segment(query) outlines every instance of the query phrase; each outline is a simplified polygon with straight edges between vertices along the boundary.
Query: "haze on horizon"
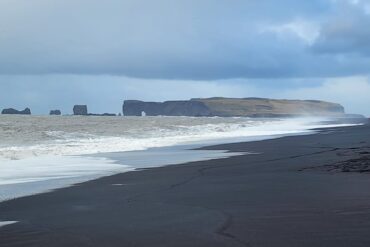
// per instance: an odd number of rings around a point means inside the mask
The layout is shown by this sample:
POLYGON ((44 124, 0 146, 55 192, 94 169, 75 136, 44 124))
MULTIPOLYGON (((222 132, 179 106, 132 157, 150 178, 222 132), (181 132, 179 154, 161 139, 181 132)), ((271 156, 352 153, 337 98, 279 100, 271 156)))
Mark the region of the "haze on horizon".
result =
POLYGON ((187 99, 195 97, 223 96, 228 97, 256 97, 327 100, 343 104, 348 112, 370 115, 370 2, 366 0, 283 0, 278 2, 271 0, 215 0, 179 0, 175 1, 167 0, 150 1, 140 0, 81 0, 67 1, 45 0, 2 0, 0 6, 0 109, 10 107, 21 108, 30 107, 35 114, 46 114, 52 109, 60 109, 65 113, 71 113, 73 104, 88 104, 90 112, 119 112, 124 99, 159 100, 187 99))

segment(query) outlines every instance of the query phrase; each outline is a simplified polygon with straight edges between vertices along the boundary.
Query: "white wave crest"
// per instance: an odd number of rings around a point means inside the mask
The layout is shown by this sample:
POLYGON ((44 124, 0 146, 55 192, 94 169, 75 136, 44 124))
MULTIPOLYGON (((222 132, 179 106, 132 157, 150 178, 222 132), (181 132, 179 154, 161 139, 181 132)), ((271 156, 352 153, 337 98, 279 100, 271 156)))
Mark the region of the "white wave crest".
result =
POLYGON ((84 132, 83 126, 73 131, 48 130, 44 130, 43 134, 47 136, 46 141, 41 141, 35 144, 21 145, 12 145, 0 147, 0 159, 14 160, 18 160, 30 157, 34 157, 56 155, 75 155, 142 150, 150 148, 169 146, 228 138, 235 138, 283 135, 308 132, 310 128, 331 127, 335 125, 328 125, 316 124, 320 119, 304 118, 299 119, 268 120, 259 120, 241 119, 234 122, 223 122, 219 119, 217 123, 207 123, 191 125, 186 121, 186 126, 180 122, 162 127, 158 127, 158 122, 153 122, 153 125, 137 126, 127 130, 123 133, 116 132, 114 136, 99 135, 99 128, 109 128, 109 125, 105 126, 100 126, 95 130, 88 133, 84 132))

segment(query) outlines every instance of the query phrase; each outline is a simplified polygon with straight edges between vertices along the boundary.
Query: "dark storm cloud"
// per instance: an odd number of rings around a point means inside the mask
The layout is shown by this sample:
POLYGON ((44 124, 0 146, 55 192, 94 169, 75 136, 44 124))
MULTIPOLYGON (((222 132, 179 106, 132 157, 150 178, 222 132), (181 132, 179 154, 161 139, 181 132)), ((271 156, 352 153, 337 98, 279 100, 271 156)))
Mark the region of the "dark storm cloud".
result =
POLYGON ((318 53, 328 54, 335 55, 333 54, 355 55, 369 57, 370 55, 370 27, 370 2, 361 0, 359 1, 351 1, 352 3, 342 3, 337 6, 337 14, 322 24, 320 35, 313 47, 313 50, 318 53))
MULTIPOLYGON (((87 0, 64 1, 46 0, 2 0, 0 4, 0 74, 88 74, 92 75, 109 74, 143 78, 187 79, 198 80, 237 78, 261 78, 316 77, 350 75, 367 71, 370 59, 354 59, 350 56, 339 59, 334 55, 324 56, 320 55, 334 42, 327 32, 319 33, 324 22, 340 14, 342 10, 337 8, 344 1, 315 0, 309 1, 285 0, 281 1, 233 0, 184 0, 174 1, 170 0, 150 1, 141 0, 109 1, 87 0)), ((354 23, 359 35, 363 34, 365 28, 360 23, 354 23)), ((352 6, 353 11, 358 11, 364 6, 352 6)), ((354 42, 357 49, 358 44, 354 42)))

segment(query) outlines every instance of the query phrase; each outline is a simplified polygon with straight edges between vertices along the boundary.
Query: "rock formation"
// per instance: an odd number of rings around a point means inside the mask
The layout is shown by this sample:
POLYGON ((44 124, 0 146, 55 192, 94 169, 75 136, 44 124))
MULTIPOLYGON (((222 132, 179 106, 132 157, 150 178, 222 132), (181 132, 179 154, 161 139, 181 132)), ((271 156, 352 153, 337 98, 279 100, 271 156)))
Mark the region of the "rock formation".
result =
POLYGON ((88 112, 87 105, 76 105, 73 107, 73 111, 74 115, 84 115, 84 116, 88 115, 88 112))
POLYGON ((14 114, 27 115, 31 115, 31 110, 29 108, 25 108, 23 111, 19 111, 15 109, 11 108, 6 109, 2 110, 2 114, 14 114))
POLYGON ((49 115, 61 115, 61 111, 59 110, 51 110, 49 115))
POLYGON ((88 110, 87 105, 75 105, 73 109, 74 116, 75 115, 88 116, 116 116, 116 114, 112 113, 94 114, 96 113, 88 113, 88 110))
POLYGON ((108 113, 98 114, 90 113, 86 115, 91 116, 116 116, 116 114, 112 113, 108 113))
POLYGON ((161 103, 159 102, 146 102, 134 100, 128 100, 124 102, 123 109, 123 114, 126 116, 141 116, 145 113, 146 116, 157 116, 161 115, 166 116, 209 116, 212 114, 208 108, 204 103, 196 101, 169 101, 161 103))
POLYGON ((321 101, 311 100, 281 100, 258 98, 219 98, 193 99, 186 101, 179 101, 153 102, 146 102, 134 100, 130 100, 124 101, 123 112, 124 116, 141 116, 144 111, 146 116, 156 116, 160 115, 169 116, 209 116, 232 117, 280 117, 303 116, 315 115, 316 116, 329 116, 344 115, 344 107, 339 104, 321 101))
POLYGON ((232 117, 234 116, 257 117, 266 117, 303 116, 314 115, 318 116, 339 115, 344 114, 344 107, 339 104, 329 102, 313 100, 282 100, 259 98, 245 98, 241 99, 229 98, 210 98, 206 99, 191 99, 194 101, 203 102, 211 111, 214 116, 232 117))

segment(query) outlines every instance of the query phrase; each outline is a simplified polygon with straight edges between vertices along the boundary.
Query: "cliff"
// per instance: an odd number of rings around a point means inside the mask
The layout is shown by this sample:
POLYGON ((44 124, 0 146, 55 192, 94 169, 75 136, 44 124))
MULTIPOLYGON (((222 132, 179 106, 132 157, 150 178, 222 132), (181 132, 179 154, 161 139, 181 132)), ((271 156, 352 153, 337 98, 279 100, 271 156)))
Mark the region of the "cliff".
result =
POLYGON ((14 114, 27 115, 31 115, 31 110, 29 108, 25 108, 23 111, 19 111, 15 109, 11 108, 6 109, 2 110, 1 114, 14 114))
POLYGON ((307 116, 311 115, 320 116, 331 116, 344 115, 344 107, 338 104, 329 102, 312 100, 281 100, 258 98, 219 98, 192 99, 188 101, 145 102, 134 100, 130 100, 124 101, 123 112, 124 116, 141 116, 143 112, 148 116, 156 116, 160 115, 167 116, 209 116, 232 117, 278 117, 301 116, 307 116))
POLYGON ((143 112, 148 116, 157 116, 161 115, 166 116, 211 116, 211 113, 207 106, 204 103, 196 101, 167 101, 162 103, 160 102, 146 102, 134 100, 128 100, 124 102, 123 109, 123 114, 126 116, 141 116, 143 112))
POLYGON ((313 100, 282 100, 258 98, 245 98, 241 99, 229 98, 209 98, 207 99, 192 99, 192 101, 202 102, 208 107, 214 116, 222 116, 226 117, 237 116, 258 117, 289 116, 322 115, 333 115, 344 114, 344 107, 339 104, 329 102, 313 100))

